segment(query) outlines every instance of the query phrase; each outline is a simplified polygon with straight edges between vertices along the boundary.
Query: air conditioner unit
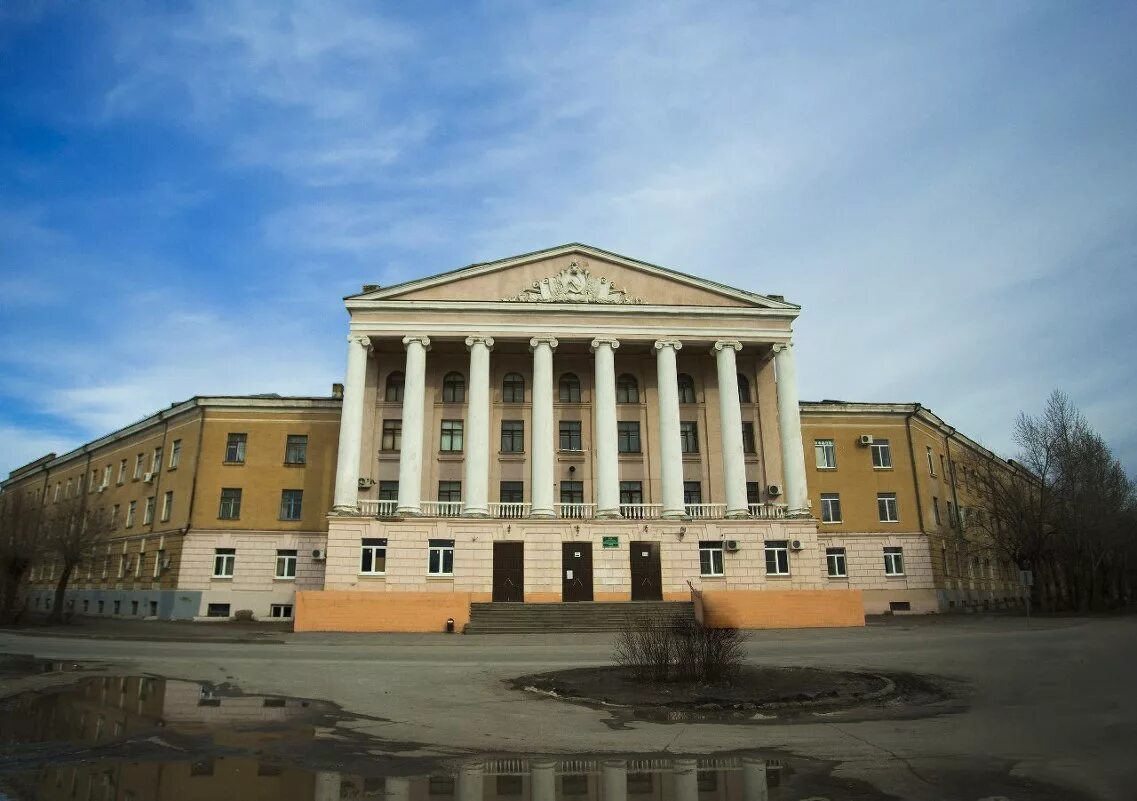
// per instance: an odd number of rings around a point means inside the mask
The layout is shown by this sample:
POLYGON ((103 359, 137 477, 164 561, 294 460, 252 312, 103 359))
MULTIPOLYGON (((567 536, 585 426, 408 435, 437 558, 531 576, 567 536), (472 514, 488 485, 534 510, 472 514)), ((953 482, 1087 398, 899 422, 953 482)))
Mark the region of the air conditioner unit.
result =
POLYGON ((767 487, 767 492, 770 497, 776 497, 780 496, 782 491, 780 485, 772 484, 767 487))
POLYGON ((799 551, 803 549, 803 544, 801 540, 795 539, 789 542, 789 547, 795 551, 799 551))
POLYGON ((362 477, 358 479, 357 484, 360 489, 368 489, 374 486, 375 482, 372 478, 362 478, 362 477))
POLYGON ((738 540, 725 540, 725 549, 730 552, 737 552, 740 548, 738 540))
POLYGON ((155 476, 155 472, 148 472, 144 474, 143 479, 144 483, 149 483, 153 481, 155 476))
POLYGON ((104 483, 98 487, 98 492, 103 493, 101 492, 105 492, 108 488, 108 484, 104 483))
POLYGON ((874 440, 873 436, 866 434, 860 435, 858 442, 862 446, 869 446, 873 444, 874 440))
POLYGON ((167 557, 162 559, 160 565, 162 570, 168 570, 171 565, 171 558, 167 557))
POLYGON ((326 560, 326 555, 323 550, 317 549, 312 550, 312 557, 313 561, 321 562, 326 560))

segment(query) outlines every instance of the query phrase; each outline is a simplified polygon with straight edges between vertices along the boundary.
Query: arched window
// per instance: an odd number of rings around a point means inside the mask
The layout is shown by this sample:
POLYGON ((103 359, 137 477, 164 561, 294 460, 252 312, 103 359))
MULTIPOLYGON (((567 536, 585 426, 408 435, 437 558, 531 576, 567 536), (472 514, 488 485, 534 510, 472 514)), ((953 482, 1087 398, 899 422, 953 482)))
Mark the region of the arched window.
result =
POLYGON ((747 378, 741 374, 737 374, 737 382, 738 394, 740 403, 752 403, 751 396, 750 384, 747 378))
POLYGON ((405 377, 403 372, 393 372, 388 375, 386 382, 384 397, 385 401, 390 402, 402 402, 403 400, 405 377))
POLYGON ((616 385, 616 397, 617 403, 639 403, 638 383, 635 377, 629 374, 622 374, 617 378, 616 385))
POLYGON ((518 373, 509 373, 504 377, 502 390, 504 403, 523 403, 525 399, 525 382, 523 376, 518 373))
POLYGON ((565 373, 560 377, 559 384, 559 401, 563 403, 577 403, 581 402, 581 388, 579 379, 574 373, 565 373))
POLYGON ((681 403, 696 403, 694 380, 690 375, 686 374, 679 374, 677 378, 679 401, 681 403))
POLYGON ((461 403, 465 401, 465 381, 462 373, 452 372, 445 375, 443 381, 442 400, 446 403, 461 403))

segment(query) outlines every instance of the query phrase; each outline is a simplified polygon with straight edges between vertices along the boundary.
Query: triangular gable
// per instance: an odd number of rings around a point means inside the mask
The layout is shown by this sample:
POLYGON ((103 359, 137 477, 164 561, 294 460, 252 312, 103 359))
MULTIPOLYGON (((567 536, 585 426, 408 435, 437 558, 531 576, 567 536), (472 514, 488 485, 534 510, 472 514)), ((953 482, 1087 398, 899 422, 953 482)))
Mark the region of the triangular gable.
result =
POLYGON ((350 301, 497 301, 527 303, 588 303, 634 305, 716 306, 797 310, 796 305, 623 256, 582 244, 570 244, 536 252, 480 264, 351 296, 350 301))

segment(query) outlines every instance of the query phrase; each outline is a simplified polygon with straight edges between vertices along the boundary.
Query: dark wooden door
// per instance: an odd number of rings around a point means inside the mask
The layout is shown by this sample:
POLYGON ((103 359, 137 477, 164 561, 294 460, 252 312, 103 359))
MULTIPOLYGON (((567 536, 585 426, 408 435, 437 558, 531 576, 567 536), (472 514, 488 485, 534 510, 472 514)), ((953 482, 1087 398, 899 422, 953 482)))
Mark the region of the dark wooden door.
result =
POLYGON ((496 602, 522 602, 524 598, 524 544, 520 542, 494 542, 493 547, 493 591, 492 600, 496 602))
POLYGON ((563 542, 562 547, 562 597, 564 601, 593 601, 592 545, 587 542, 563 542))
POLYGON ((630 547, 631 597, 632 601, 662 600, 661 571, 659 544, 655 542, 640 542, 632 541, 630 547))

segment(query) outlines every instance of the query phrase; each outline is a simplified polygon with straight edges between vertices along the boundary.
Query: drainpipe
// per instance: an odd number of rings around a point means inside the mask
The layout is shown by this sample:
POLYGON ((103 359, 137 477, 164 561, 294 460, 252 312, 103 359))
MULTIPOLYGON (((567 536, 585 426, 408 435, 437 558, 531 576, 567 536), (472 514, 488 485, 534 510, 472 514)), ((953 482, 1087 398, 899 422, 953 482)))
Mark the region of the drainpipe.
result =
POLYGON ((200 415, 197 448, 191 485, 189 502, 187 508, 186 524, 182 530, 183 537, 188 534, 192 526, 192 518, 199 476, 200 461, 204 443, 204 427, 206 410, 204 406, 199 406, 200 415))
POLYGON ((922 408, 921 404, 915 403, 912 410, 905 416, 905 422, 910 460, 918 517, 919 528, 922 533, 926 533, 924 523, 924 516, 922 506, 921 492, 919 486, 911 427, 911 420, 922 408))
POLYGON ((958 534, 961 539, 965 538, 962 526, 962 515, 960 510, 956 488, 955 463, 951 453, 951 439, 957 432, 956 428, 949 426, 950 432, 945 439, 945 448, 948 461, 948 469, 951 493, 955 510, 956 520, 959 524, 958 528, 950 521, 951 526, 958 534))
POLYGON ((161 449, 161 458, 155 468, 156 473, 154 484, 154 510, 150 520, 149 531, 150 536, 154 533, 156 523, 159 521, 160 509, 159 511, 158 503, 161 492, 160 488, 164 471, 163 466, 166 462, 168 458, 168 439, 169 417, 165 416, 163 419, 163 433, 161 449))

